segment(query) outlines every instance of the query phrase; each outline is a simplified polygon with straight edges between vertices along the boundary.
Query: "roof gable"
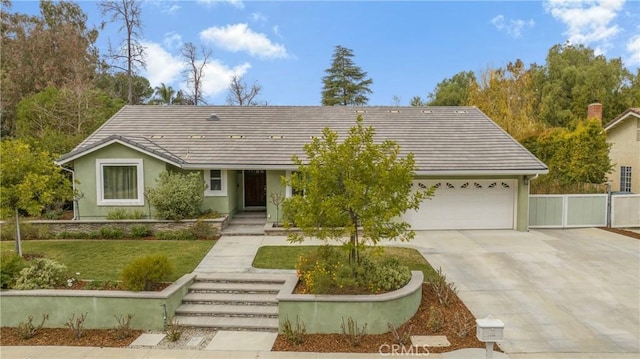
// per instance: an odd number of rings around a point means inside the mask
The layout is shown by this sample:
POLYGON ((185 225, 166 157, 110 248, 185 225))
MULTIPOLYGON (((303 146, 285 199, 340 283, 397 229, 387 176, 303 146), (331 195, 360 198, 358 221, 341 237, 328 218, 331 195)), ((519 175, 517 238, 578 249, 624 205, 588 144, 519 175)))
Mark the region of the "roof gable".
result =
POLYGON ((606 132, 608 132, 621 124, 625 121, 630 118, 640 118, 640 108, 629 108, 620 115, 608 123, 604 128, 606 132))
POLYGON ((546 173, 547 167, 475 107, 386 107, 270 106, 240 107, 236 106, 126 106, 72 151, 61 158, 58 163, 67 163, 114 139, 184 168, 294 168, 291 158, 295 153, 304 158, 303 147, 313 136, 321 136, 323 128, 328 127, 345 137, 359 114, 363 116, 365 125, 376 128, 376 141, 393 140, 399 144, 403 155, 413 152, 418 173, 483 174, 499 173, 510 174, 546 173), (217 120, 210 120, 211 114, 216 114, 217 120))

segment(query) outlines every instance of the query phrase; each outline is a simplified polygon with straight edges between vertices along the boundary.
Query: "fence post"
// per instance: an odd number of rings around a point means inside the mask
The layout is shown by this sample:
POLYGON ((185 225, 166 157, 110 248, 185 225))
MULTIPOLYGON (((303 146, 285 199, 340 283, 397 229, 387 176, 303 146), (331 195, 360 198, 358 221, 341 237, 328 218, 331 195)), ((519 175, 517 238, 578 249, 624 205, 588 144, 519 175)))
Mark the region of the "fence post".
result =
POLYGON ((606 226, 611 229, 612 202, 611 184, 609 183, 606 184, 607 196, 607 203, 606 226))

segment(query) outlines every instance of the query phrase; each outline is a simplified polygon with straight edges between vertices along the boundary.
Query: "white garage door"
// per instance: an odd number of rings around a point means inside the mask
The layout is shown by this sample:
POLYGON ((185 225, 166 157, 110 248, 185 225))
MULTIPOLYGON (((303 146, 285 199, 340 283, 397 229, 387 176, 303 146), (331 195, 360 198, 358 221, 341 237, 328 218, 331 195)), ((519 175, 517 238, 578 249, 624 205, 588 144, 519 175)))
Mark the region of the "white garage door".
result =
POLYGON ((418 211, 408 211, 403 217, 415 230, 461 229, 514 229, 514 223, 517 185, 515 180, 414 180, 413 185, 414 190, 420 188, 436 187, 435 195, 429 200, 424 201, 418 211))

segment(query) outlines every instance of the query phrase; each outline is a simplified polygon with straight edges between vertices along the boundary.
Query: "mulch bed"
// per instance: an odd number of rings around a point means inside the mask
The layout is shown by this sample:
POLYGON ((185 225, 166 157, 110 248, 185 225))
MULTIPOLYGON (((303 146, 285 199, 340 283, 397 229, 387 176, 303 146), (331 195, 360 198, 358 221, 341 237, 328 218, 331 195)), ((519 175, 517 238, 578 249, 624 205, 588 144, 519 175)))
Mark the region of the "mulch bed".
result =
MULTIPOLYGON (((439 304, 434 292, 428 284, 423 284, 422 293, 422 302, 415 316, 402 326, 397 329, 398 333, 406 333, 411 326, 410 335, 446 335, 451 345, 450 347, 429 348, 430 353, 442 353, 464 348, 485 348, 484 344, 475 337, 475 320, 473 316, 458 297, 454 296, 452 303, 445 307, 439 304), (432 305, 441 309, 444 315, 444 326, 440 331, 434 332, 428 327, 429 312, 432 305), (466 336, 460 338, 457 334, 455 317, 466 313, 470 326, 466 336)), ((320 352, 324 353, 337 352, 372 353, 389 353, 389 345, 397 344, 392 333, 369 335, 363 337, 359 346, 352 346, 343 334, 307 334, 302 344, 293 344, 282 334, 278 335, 272 351, 281 351, 320 352)), ((404 346, 409 349, 411 343, 404 346)), ((365 323, 357 323, 361 326, 365 323)))
POLYGON ((639 233, 618 228, 600 227, 599 226, 600 229, 611 232, 623 235, 640 240, 640 233, 639 233))
MULTIPOLYGON (((113 329, 86 329, 83 337, 79 339, 75 339, 74 333, 68 328, 43 328, 39 330, 35 337, 28 339, 23 339, 19 336, 17 328, 9 327, 2 327, 0 330, 0 345, 5 346, 81 346, 104 347, 127 347, 144 331, 140 330, 132 330, 132 335, 125 339, 116 339, 113 329)), ((34 318, 34 322, 39 321, 34 318)))

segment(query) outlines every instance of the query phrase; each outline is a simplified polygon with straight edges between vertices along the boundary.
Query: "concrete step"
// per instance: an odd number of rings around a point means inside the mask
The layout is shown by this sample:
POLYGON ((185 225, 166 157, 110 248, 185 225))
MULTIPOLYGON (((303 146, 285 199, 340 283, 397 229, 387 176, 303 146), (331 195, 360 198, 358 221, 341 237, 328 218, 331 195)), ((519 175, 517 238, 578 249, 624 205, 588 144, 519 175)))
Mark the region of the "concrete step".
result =
POLYGON ((250 212, 246 212, 236 213, 233 217, 233 219, 240 218, 261 218, 265 220, 266 222, 267 216, 266 212, 262 211, 248 211, 250 212))
POLYGON ((246 225, 242 224, 238 225, 232 224, 226 227, 222 232, 223 235, 232 236, 243 236, 247 235, 249 236, 260 235, 264 235, 264 223, 260 225, 246 225))
POLYGON ((278 302, 276 298, 278 294, 243 294, 221 293, 189 293, 181 300, 185 304, 214 304, 231 303, 243 305, 248 304, 277 305, 278 302))
POLYGON ((259 225, 263 226, 266 224, 267 218, 250 217, 242 218, 238 218, 234 217, 229 223, 229 225, 259 225))
POLYGON ((291 274, 277 273, 204 273, 196 275, 196 282, 206 282, 229 283, 276 283, 283 284, 287 279, 291 277, 291 274))
POLYGON ((281 283, 255 283, 248 282, 236 283, 226 282, 228 283, 212 282, 199 282, 199 281, 192 284, 189 289, 189 292, 197 292, 202 293, 206 292, 227 293, 268 293, 277 294, 282 287, 281 283))
POLYGON ((278 318, 278 307, 276 306, 233 305, 187 304, 181 304, 176 310, 175 314, 185 316, 214 316, 247 317, 263 317, 278 318))
POLYGON ((202 316, 179 316, 175 316, 175 318, 181 326, 192 327, 199 327, 214 328, 220 330, 247 330, 270 331, 278 331, 278 318, 252 317, 224 317, 202 316))

